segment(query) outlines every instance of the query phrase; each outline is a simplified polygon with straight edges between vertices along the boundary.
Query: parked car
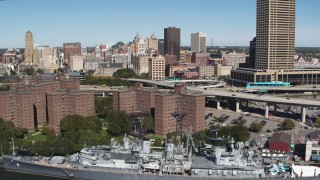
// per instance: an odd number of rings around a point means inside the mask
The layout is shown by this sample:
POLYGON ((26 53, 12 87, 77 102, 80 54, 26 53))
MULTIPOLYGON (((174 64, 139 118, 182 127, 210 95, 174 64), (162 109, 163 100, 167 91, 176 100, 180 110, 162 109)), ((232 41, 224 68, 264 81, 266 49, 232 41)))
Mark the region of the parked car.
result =
POLYGON ((267 133, 271 133, 272 131, 269 129, 267 129, 267 133))

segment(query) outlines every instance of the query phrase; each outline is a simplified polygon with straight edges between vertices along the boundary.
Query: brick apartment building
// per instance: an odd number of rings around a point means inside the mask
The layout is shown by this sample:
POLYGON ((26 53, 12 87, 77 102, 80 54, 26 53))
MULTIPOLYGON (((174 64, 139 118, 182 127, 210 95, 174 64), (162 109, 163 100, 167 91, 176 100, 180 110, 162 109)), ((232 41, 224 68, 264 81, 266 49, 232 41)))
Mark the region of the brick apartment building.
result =
POLYGON ((131 113, 138 112, 151 114, 155 119, 155 134, 158 135, 163 136, 168 133, 176 131, 176 121, 170 113, 177 112, 184 112, 188 114, 184 117, 182 129, 185 131, 191 127, 194 132, 202 130, 205 128, 205 95, 198 93, 187 92, 184 87, 176 87, 175 91, 167 90, 162 90, 154 88, 142 88, 141 86, 137 86, 137 88, 129 90, 128 89, 124 89, 113 92, 113 108, 117 110, 126 111, 127 113, 131 113))
POLYGON ((77 114, 83 116, 87 116, 94 115, 94 95, 92 91, 73 91, 69 92, 64 90, 59 90, 61 91, 52 92, 47 94, 47 98, 48 102, 47 104, 48 108, 48 117, 49 127, 53 129, 55 132, 59 132, 60 128, 60 122, 64 117, 68 115, 77 114))
MULTIPOLYGON (((37 127, 49 123, 49 127, 53 128, 52 123, 49 118, 56 119, 55 124, 60 120, 67 115, 77 113, 84 116, 89 116, 94 114, 94 94, 80 91, 80 81, 76 78, 69 79, 64 76, 58 76, 50 78, 43 78, 43 77, 19 79, 18 83, 12 83, 9 91, 4 92, 0 92, 0 117, 6 120, 11 121, 18 127, 27 128, 28 130, 32 130, 37 127), (48 95, 58 91, 62 91, 69 96, 75 92, 82 94, 78 96, 72 96, 67 103, 71 108, 82 109, 75 111, 76 110, 66 112, 62 118, 59 113, 59 104, 49 107, 48 105, 52 103, 48 95), (85 102, 84 104, 78 103, 81 101, 85 102), (55 116, 59 116, 59 118, 55 118, 55 116)), ((53 129, 58 132, 58 128, 53 129)))

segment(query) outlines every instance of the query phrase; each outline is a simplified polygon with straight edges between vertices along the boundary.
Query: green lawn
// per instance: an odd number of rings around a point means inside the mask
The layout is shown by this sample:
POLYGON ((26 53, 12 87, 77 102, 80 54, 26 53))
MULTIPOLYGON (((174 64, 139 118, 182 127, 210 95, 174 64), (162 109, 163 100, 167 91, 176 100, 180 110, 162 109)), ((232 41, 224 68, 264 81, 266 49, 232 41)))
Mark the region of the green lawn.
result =
POLYGON ((39 130, 39 132, 35 132, 29 133, 26 135, 26 138, 30 140, 34 140, 38 142, 41 141, 45 141, 47 139, 47 135, 43 135, 39 130))

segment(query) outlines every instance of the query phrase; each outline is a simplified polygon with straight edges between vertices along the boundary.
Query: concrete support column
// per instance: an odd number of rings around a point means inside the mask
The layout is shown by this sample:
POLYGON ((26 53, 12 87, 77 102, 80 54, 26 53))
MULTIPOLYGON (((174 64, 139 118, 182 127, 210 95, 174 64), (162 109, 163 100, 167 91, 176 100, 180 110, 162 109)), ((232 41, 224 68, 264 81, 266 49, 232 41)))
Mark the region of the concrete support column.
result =
POLYGON ((301 106, 301 119, 302 123, 305 123, 306 119, 306 107, 301 106))
POLYGON ((221 110, 222 109, 220 105, 220 101, 218 99, 217 102, 217 110, 221 110))
POLYGON ((240 112, 240 106, 239 108, 240 105, 238 101, 236 101, 236 111, 237 113, 240 112))
POLYGON ((268 118, 269 112, 269 108, 267 103, 265 106, 265 117, 268 118))
POLYGON ((249 100, 246 100, 246 112, 248 112, 249 108, 249 100))
POLYGON ((102 92, 102 96, 105 97, 105 92, 102 92))

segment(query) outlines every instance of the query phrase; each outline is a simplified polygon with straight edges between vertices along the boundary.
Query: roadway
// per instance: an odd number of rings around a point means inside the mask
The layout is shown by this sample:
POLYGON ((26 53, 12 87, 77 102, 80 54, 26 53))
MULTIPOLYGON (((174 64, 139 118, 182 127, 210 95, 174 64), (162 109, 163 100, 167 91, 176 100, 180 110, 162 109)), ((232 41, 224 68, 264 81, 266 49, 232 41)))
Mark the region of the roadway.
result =
POLYGON ((133 82, 139 82, 144 83, 151 84, 164 87, 174 88, 175 83, 208 83, 208 85, 204 86, 199 86, 197 87, 203 89, 210 88, 216 88, 223 87, 227 84, 225 82, 214 80, 210 80, 206 79, 202 80, 197 79, 195 80, 183 80, 165 81, 157 81, 151 80, 139 79, 129 78, 125 80, 127 80, 133 82))
MULTIPOLYGON (((206 90, 203 88, 207 86, 197 87, 191 86, 187 86, 187 89, 195 91, 200 91, 204 94, 208 96, 214 96, 225 97, 242 100, 247 100, 260 102, 264 102, 272 104, 283 104, 300 106, 309 107, 320 107, 320 101, 308 100, 296 99, 292 98, 288 99, 284 98, 265 95, 249 94, 245 93, 231 92, 227 92, 220 89, 210 89, 206 90)), ((120 87, 105 87, 89 85, 81 85, 80 88, 82 90, 92 90, 96 92, 96 93, 109 92, 113 91, 119 88, 120 87)), ((138 79, 130 79, 128 80, 133 81, 147 83, 162 86, 173 88, 174 88, 174 84, 162 81, 157 81, 138 79)), ((211 88, 208 85, 207 88, 211 88)), ((305 89, 309 89, 311 88, 307 88, 305 89)))
POLYGON ((249 94, 234 92, 230 92, 222 91, 218 89, 210 90, 204 90, 196 88, 188 87, 188 89, 198 91, 202 91, 205 95, 212 96, 226 97, 231 98, 243 100, 247 100, 261 102, 266 102, 272 104, 280 104, 295 105, 307 107, 320 107, 320 103, 319 101, 309 100, 295 99, 291 98, 289 99, 265 95, 260 96, 260 95, 249 94))

